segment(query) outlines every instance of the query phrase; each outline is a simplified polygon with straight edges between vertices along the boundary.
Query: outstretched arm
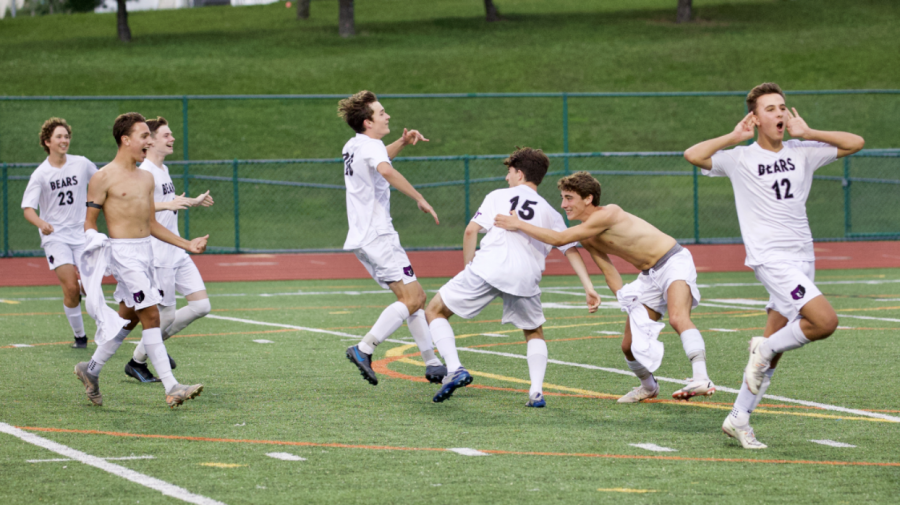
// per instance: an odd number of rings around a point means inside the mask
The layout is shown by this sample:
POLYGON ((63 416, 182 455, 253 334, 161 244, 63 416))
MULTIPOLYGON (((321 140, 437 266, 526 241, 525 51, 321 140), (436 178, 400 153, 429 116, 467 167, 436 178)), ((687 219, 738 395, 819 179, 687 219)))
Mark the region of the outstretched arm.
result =
POLYGON ((400 151, 407 145, 415 145, 419 141, 429 142, 418 130, 407 130, 405 127, 402 136, 396 141, 386 146, 389 158, 392 159, 399 155, 400 151))
POLYGON ((693 165, 709 171, 712 167, 712 156, 717 152, 728 147, 736 145, 753 138, 755 126, 758 124, 758 119, 751 111, 739 122, 731 133, 699 143, 686 150, 684 154, 685 159, 693 165))
POLYGON ((377 170, 387 181, 392 186, 405 195, 416 201, 419 209, 424 212, 432 215, 436 224, 440 224, 438 217, 433 209, 424 198, 408 181, 402 174, 392 167, 391 163, 383 162, 377 166, 377 170))
MULTIPOLYGON (((150 212, 150 232, 152 236, 160 240, 185 250, 192 253, 199 254, 205 252, 207 241, 209 236, 200 237, 189 241, 173 233, 163 226, 159 224, 155 217, 155 212, 150 212)), ((153 196, 153 190, 151 185, 150 195, 151 201, 153 196)))
POLYGON ((477 236, 483 229, 477 222, 471 221, 467 226, 464 233, 463 247, 464 265, 467 265, 473 261, 475 255, 477 244, 477 236))
POLYGON ((837 157, 841 158, 856 153, 864 147, 865 141, 861 136, 846 132, 828 131, 822 131, 809 128, 805 121, 800 117, 795 108, 792 108, 793 114, 789 111, 786 111, 788 117, 787 126, 787 130, 792 137, 808 140, 822 142, 832 145, 838 149, 838 153, 837 157))
POLYGON ((561 246, 589 238, 605 231, 608 227, 605 211, 597 211, 585 222, 561 232, 535 226, 521 220, 515 215, 496 215, 494 225, 510 231, 521 231, 540 241, 553 246, 561 246))
POLYGON ((185 197, 185 193, 176 196, 173 200, 166 202, 154 202, 155 211, 176 211, 186 209, 191 207, 200 206, 208 207, 213 205, 214 202, 208 191, 194 198, 185 197))
POLYGON ((587 304, 590 313, 594 313, 599 308, 601 301, 599 296, 594 289, 586 267, 577 247, 570 247, 565 253, 569 262, 582 284, 585 291, 587 304))

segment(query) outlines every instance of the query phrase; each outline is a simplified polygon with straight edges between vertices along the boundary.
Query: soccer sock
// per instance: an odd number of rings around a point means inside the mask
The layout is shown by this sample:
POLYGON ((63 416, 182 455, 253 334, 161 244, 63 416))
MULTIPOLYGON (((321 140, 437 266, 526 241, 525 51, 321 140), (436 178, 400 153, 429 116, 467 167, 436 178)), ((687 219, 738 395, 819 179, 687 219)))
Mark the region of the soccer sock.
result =
POLYGON ((447 319, 437 318, 432 321, 429 326, 433 340, 446 364, 449 376, 462 366, 458 356, 458 352, 455 343, 455 336, 451 327, 447 319))
POLYGON ((70 308, 64 305, 64 311, 75 336, 81 338, 86 337, 80 303, 75 307, 70 308))
POLYGON ((142 333, 142 341, 147 351, 148 356, 165 388, 166 393, 169 393, 174 386, 178 384, 172 372, 165 346, 162 340, 161 331, 158 327, 157 328, 144 329, 142 333))
POLYGON ((739 426, 745 426, 749 424, 749 418, 754 406, 756 396, 750 391, 746 381, 746 376, 744 376, 739 393, 736 399, 732 410, 730 414, 734 425, 739 426))
MULTIPOLYGON (((161 318, 162 338, 165 340, 181 331, 194 321, 208 315, 211 310, 211 305, 208 299, 188 301, 188 305, 174 312, 174 318, 169 325, 165 325, 161 310, 161 318)), ((174 305, 171 309, 174 311, 174 305)))
POLYGON ((754 401, 750 410, 751 414, 759 404, 771 383, 771 379, 775 372, 775 368, 771 368, 765 372, 765 375, 759 389, 759 393, 755 397, 754 401))
POLYGON ((642 386, 646 389, 652 390, 658 387, 656 381, 651 372, 648 370, 641 364, 637 361, 629 361, 626 357, 626 362, 629 368, 641 381, 642 386))
POLYGON ((768 360, 774 359, 774 355, 799 348, 811 342, 803 333, 800 327, 801 319, 797 319, 784 327, 770 336, 759 348, 761 355, 768 360))
POLYGON ((374 325, 365 336, 373 338, 364 338, 358 345, 359 349, 366 354, 373 354, 375 346, 386 340, 389 336, 395 332, 410 315, 407 306, 403 303, 398 301, 388 306, 382 313, 374 325))
POLYGON ((433 344, 431 336, 424 311, 419 309, 408 317, 406 321, 408 328, 420 350, 424 363, 429 366, 440 366, 441 362, 436 356, 433 348, 433 344))
POLYGON ((536 338, 527 341, 527 359, 531 383, 529 395, 536 393, 542 393, 542 388, 548 360, 548 350, 545 340, 536 338))
POLYGON ((113 339, 101 345, 98 345, 91 359, 87 368, 87 372, 94 376, 98 376, 106 362, 113 356, 131 330, 123 328, 119 332, 113 339))
POLYGON ((689 357, 693 371, 693 379, 698 380, 709 379, 706 367, 706 360, 705 343, 699 331, 695 328, 684 331, 680 336, 685 353, 689 357))
POLYGON ((160 321, 160 326, 163 336, 163 340, 167 339, 166 329, 175 321, 177 307, 175 305, 169 306, 158 305, 160 321))

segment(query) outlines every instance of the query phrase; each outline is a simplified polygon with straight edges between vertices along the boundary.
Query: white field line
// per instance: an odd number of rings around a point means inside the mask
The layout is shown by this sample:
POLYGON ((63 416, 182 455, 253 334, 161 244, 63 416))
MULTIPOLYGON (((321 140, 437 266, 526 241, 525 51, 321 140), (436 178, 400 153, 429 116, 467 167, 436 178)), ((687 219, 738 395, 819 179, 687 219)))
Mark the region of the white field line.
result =
POLYGON ((198 505, 225 505, 223 503, 207 497, 195 494, 177 486, 107 461, 19 429, 6 423, 0 422, 0 431, 18 438, 25 442, 38 446, 82 463, 105 471, 151 489, 158 491, 167 496, 198 505))
POLYGON ((306 461, 307 459, 290 453, 282 452, 273 452, 271 453, 266 453, 266 456, 277 459, 287 461, 306 461))
POLYGON ((655 452, 677 452, 677 450, 671 448, 660 446, 656 444, 650 443, 640 443, 636 444, 628 444, 631 446, 655 452))
POLYGON ((269 344, 274 343, 274 341, 263 339, 255 339, 257 340, 253 340, 253 342, 261 344, 269 344))
MULTIPOLYGON (((132 460, 142 460, 155 459, 155 456, 146 455, 144 456, 113 457, 103 458, 99 458, 107 461, 132 460)), ((57 458, 53 459, 26 460, 26 462, 33 463, 56 462, 67 462, 73 460, 66 458, 57 458)))
POLYGON ((467 448, 448 448, 447 451, 454 452, 461 455, 466 456, 489 456, 490 454, 479 451, 475 449, 467 448))
MULTIPOLYGON (((816 407, 827 410, 842 412, 865 417, 877 418, 900 423, 900 417, 890 416, 884 414, 807 401, 772 395, 764 395, 764 398, 778 400, 784 402, 816 407)), ((221 319, 258 325, 295 329, 319 333, 330 334, 343 337, 351 337, 362 338, 359 336, 335 331, 251 320, 213 315, 206 315, 207 318, 221 319)), ((633 372, 619 369, 608 368, 585 364, 567 362, 550 359, 548 363, 602 371, 634 377, 633 372)), ((461 347, 457 350, 483 354, 494 355, 519 359, 527 359, 526 355, 521 355, 461 347)), ((684 385, 690 381, 656 376, 656 380, 684 385)), ((717 391, 722 391, 737 394, 739 390, 717 385, 717 391)), ((406 344, 406 342, 394 339, 387 339, 388 342, 406 344)))
POLYGON ((826 439, 824 440, 808 440, 811 442, 823 445, 840 448, 856 448, 857 446, 840 442, 838 442, 831 440, 826 439))

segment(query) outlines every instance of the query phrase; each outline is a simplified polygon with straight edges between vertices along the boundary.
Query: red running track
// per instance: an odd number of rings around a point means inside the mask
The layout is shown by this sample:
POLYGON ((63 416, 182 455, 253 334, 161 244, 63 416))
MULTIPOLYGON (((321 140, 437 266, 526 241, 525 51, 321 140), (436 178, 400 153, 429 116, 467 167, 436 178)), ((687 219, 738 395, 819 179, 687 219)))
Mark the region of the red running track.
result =
MULTIPOLYGON (((210 282, 338 279, 368 279, 369 275, 352 253, 330 253, 326 254, 254 254, 232 255, 198 255, 193 257, 205 281, 210 282)), ((833 242, 816 244, 816 270, 870 268, 900 268, 900 242, 833 242)), ((0 286, 25 286, 56 285, 58 281, 43 257, 0 259, 0 286)), ((743 265, 745 254, 743 244, 722 245, 692 245, 686 247, 692 252, 698 272, 728 272, 749 270, 743 265)), ((408 253, 417 276, 422 278, 441 277, 452 277, 462 269, 462 251, 424 251, 408 253)), ((548 258, 545 275, 571 275, 572 271, 563 255, 555 250, 548 258)), ((621 273, 638 273, 633 267, 614 257, 613 262, 621 273)), ((601 273, 582 249, 585 261, 593 275, 601 273)))

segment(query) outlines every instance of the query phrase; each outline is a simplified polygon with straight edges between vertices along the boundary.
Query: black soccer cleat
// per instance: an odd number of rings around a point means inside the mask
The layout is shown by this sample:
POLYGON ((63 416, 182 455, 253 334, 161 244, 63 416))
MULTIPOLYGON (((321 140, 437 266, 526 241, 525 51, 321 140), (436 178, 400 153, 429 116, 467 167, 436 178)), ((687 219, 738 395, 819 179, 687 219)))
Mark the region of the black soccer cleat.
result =
POLYGON ((76 337, 78 336, 74 337, 74 343, 71 347, 75 349, 82 349, 87 348, 87 343, 88 339, 86 336, 82 337, 76 337))
POLYGON ((132 358, 125 366, 124 370, 127 375, 136 379, 141 382, 147 383, 154 382, 160 382, 160 379, 155 377, 149 370, 146 363, 142 364, 137 362, 132 358))
POLYGON ((447 370, 446 366, 442 365, 428 365, 426 367, 425 378, 431 383, 438 384, 442 384, 443 379, 447 374, 447 370))
POLYGON ((168 359, 170 364, 170 367, 173 371, 175 369, 177 365, 171 356, 167 354, 168 359))
POLYGON ((347 349, 346 354, 347 358, 358 367, 363 378, 369 382, 373 386, 378 384, 378 379, 371 365, 371 355, 363 352, 356 346, 352 346, 347 349))

